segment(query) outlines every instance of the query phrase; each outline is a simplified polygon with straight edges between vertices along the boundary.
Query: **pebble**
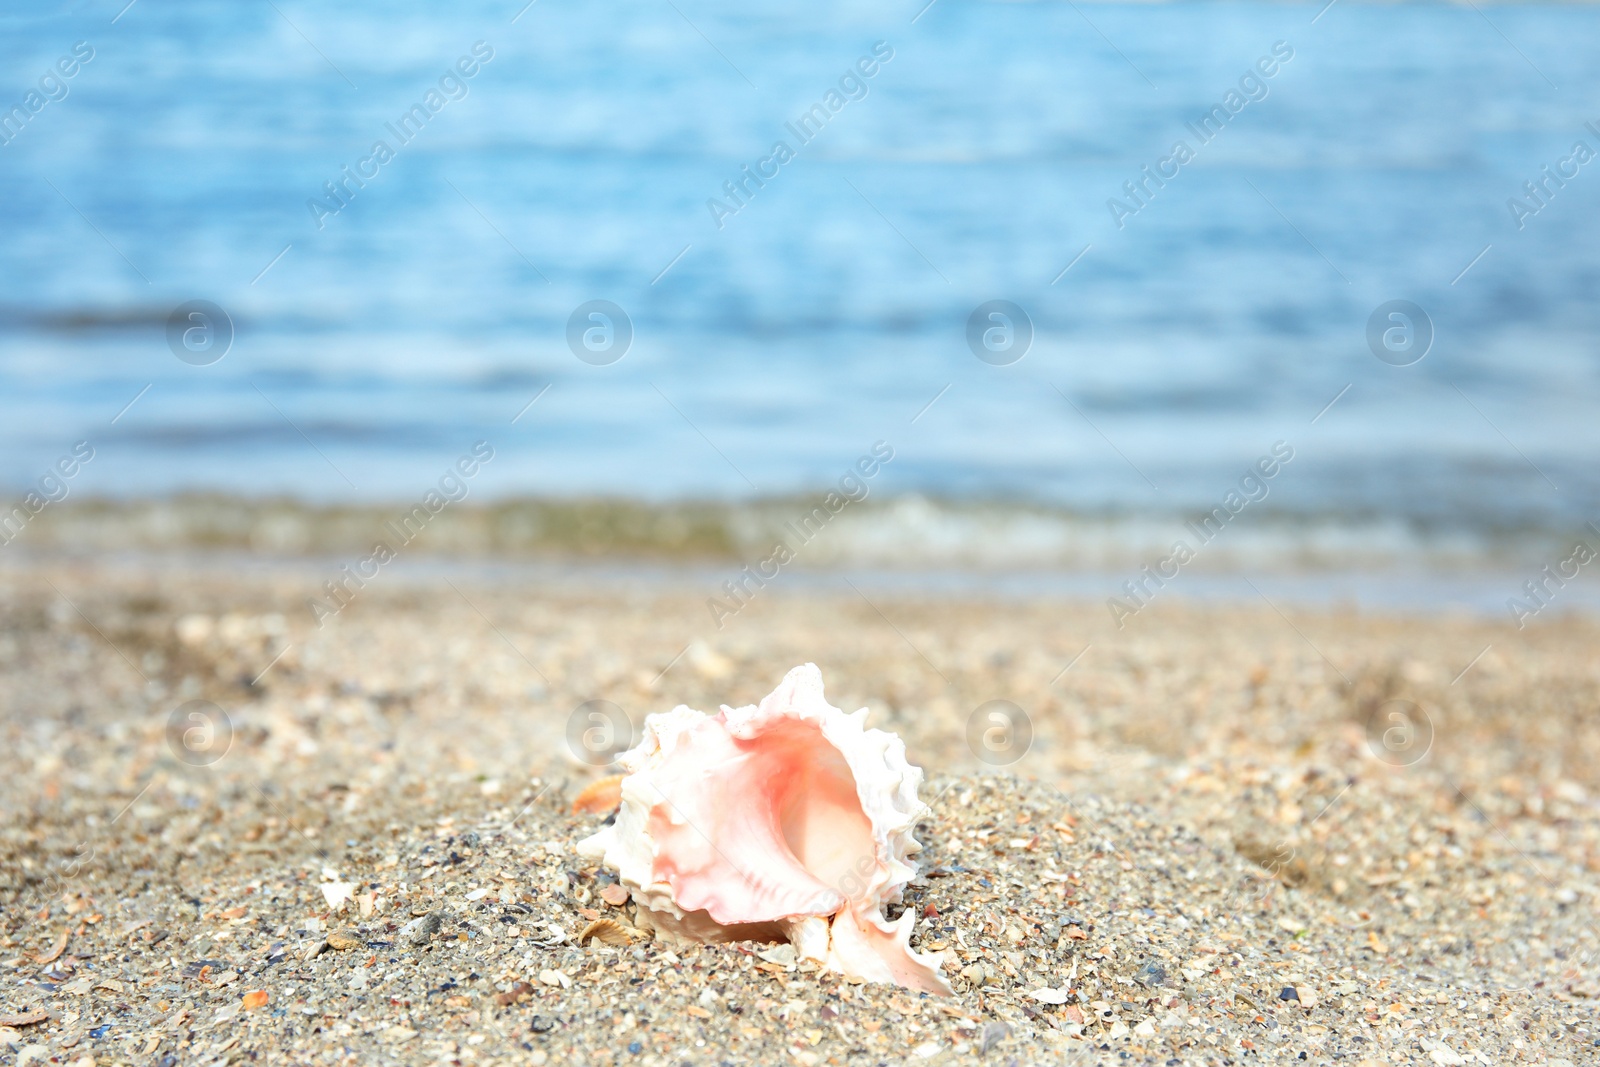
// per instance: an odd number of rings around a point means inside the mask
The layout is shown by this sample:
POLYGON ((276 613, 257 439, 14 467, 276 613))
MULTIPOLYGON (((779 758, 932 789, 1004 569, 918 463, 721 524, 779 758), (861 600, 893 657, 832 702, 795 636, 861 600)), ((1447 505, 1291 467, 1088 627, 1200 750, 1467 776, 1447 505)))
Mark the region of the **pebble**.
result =
POLYGON ((1134 980, 1146 988, 1156 988, 1165 985, 1167 980, 1167 972, 1161 965, 1152 962, 1146 965, 1134 974, 1134 980))
POLYGON ((351 930, 341 930, 330 932, 326 937, 326 943, 328 947, 338 951, 345 951, 365 947, 365 941, 355 932, 351 930))

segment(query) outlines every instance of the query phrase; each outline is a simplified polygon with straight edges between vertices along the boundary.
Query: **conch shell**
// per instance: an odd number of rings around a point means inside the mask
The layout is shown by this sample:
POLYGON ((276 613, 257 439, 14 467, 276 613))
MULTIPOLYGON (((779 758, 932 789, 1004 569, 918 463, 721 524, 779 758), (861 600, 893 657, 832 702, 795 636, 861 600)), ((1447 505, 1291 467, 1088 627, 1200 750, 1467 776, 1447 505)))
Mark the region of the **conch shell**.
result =
POLYGON ((683 706, 646 718, 642 742, 618 758, 628 774, 621 783, 622 802, 614 823, 580 843, 579 852, 613 867, 639 907, 636 920, 670 942, 790 941, 798 956, 845 975, 949 996, 953 990, 939 972, 941 955, 913 952, 908 941, 916 915, 910 909, 892 923, 883 918, 882 905, 897 901, 915 873, 913 825, 929 810, 916 796, 923 772, 907 763, 903 741, 891 733, 864 727, 866 708, 849 715, 825 702, 820 670, 809 663, 791 670, 773 693, 754 706, 723 708, 715 717, 683 706))

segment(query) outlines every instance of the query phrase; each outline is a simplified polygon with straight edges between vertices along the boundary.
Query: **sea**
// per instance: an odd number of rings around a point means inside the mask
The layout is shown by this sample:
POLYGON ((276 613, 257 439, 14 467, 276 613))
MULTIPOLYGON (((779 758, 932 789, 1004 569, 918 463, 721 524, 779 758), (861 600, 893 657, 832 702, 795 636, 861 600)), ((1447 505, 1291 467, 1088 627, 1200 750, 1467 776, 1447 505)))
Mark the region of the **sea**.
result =
POLYGON ((744 550, 834 492, 847 501, 824 559, 889 564, 1128 567, 1181 541, 1233 566, 1536 569, 1600 538, 1600 286, 1600 10, 1587 4, 981 2, 962 0, 781 4, 672 0, 308 4, 302 0, 84 0, 7 7, 0 23, 0 493, 54 497, 51 507, 146 508, 194 499, 325 512, 412 506, 476 448, 493 452, 463 483, 459 508, 567 507, 597 501, 647 514, 713 508, 744 550), (1202 548, 1190 523, 1221 508, 1227 528, 1202 548))

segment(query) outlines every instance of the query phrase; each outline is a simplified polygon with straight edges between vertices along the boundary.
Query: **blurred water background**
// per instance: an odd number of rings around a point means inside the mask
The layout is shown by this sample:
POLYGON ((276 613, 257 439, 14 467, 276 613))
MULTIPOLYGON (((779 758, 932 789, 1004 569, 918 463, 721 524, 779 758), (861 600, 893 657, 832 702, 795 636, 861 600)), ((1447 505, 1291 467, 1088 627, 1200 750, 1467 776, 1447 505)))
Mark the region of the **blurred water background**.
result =
POLYGON ((336 548, 369 540, 376 514, 417 501, 475 441, 496 451, 432 535, 442 549, 592 548, 738 555, 756 551, 882 440, 895 451, 807 562, 1118 567, 1163 550, 1281 440, 1295 455, 1210 547, 1207 565, 1539 567, 1591 529, 1600 481, 1600 163, 1568 162, 1578 141, 1600 152, 1600 12, 1590 6, 995 3, 754 5, 715 0, 418 4, 95 0, 0 13, 0 110, 44 96, 0 150, 0 490, 19 498, 79 440, 95 454, 23 536, 39 544, 336 548), (1020 304, 1036 331, 1027 356, 1005 367, 979 361, 965 339, 968 314, 992 298, 1020 304), (175 359, 164 328, 174 307, 212 300, 235 324, 227 356, 205 367, 175 359), (576 359, 566 337, 573 309, 598 298, 624 308, 635 334, 622 360, 600 367, 576 359), (1375 358, 1366 334, 1375 307, 1411 299, 1434 326, 1427 357, 1401 368, 1375 358), (781 141, 795 154, 733 214, 706 206, 781 141), (1123 191, 1181 140, 1195 156, 1140 206, 1123 191), (845 103, 806 144, 788 128, 833 89, 845 103), (1232 90, 1248 101, 1208 143, 1190 127, 1232 90), (405 144, 390 127, 433 90, 440 105, 405 144), (341 206, 324 185, 363 165, 377 169, 341 206), (1527 197, 1546 166, 1577 174, 1527 197), (81 41, 93 58, 46 82, 81 41), (366 165, 381 139, 394 159, 366 165))

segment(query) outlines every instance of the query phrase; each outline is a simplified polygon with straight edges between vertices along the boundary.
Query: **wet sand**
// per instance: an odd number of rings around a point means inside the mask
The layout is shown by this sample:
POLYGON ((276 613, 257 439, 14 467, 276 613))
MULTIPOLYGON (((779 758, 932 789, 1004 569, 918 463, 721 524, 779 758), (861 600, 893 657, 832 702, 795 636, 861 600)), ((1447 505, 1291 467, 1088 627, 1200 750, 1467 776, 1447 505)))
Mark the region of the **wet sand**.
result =
POLYGON ((769 587, 717 629, 699 584, 492 581, 448 568, 373 582, 319 629, 308 606, 327 568, 248 570, 8 561, 0 571, 0 794, 4 799, 0 1036, 12 1062, 179 1063, 1037 1063, 1595 1063, 1600 756, 1593 621, 1551 616, 1522 631, 1477 619, 1159 601, 1116 631, 1102 604, 769 587), (599 895, 610 879, 573 852, 599 817, 569 813, 570 797, 600 773, 568 721, 584 701, 610 701, 637 724, 649 711, 758 701, 792 665, 819 663, 833 702, 901 735, 927 774, 924 875, 908 893, 922 948, 942 948, 958 995, 947 1001, 817 973, 759 945, 691 949, 575 942, 594 918, 627 918, 599 895), (1020 707, 1032 732, 984 733, 998 699, 1020 707))

